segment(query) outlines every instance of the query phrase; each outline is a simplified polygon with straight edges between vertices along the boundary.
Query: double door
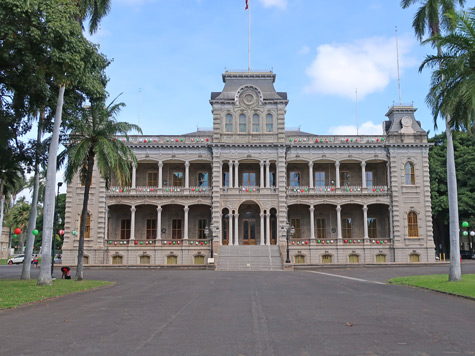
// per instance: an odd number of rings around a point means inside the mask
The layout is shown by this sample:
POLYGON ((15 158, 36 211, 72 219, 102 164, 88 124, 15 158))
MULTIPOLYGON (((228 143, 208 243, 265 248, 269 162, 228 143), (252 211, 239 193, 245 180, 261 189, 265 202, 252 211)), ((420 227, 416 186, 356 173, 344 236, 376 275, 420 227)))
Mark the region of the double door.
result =
POLYGON ((256 220, 254 219, 244 219, 243 222, 243 245, 256 245, 256 220))

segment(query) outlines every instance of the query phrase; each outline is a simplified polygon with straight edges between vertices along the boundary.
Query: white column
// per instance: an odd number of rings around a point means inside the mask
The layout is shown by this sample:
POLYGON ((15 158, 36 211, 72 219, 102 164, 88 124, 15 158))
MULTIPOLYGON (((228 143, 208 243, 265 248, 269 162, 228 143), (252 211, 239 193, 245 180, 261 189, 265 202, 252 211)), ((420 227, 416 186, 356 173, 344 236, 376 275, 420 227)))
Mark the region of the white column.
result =
POLYGON ((185 164, 185 188, 189 188, 189 171, 190 163, 187 161, 185 164))
POLYGON ((235 232, 234 236, 235 238, 234 245, 239 245, 238 236, 239 236, 238 231, 238 220, 239 214, 235 213, 237 214, 234 214, 235 220, 234 229, 235 227, 235 232))
POLYGON ((270 215, 268 212, 266 215, 266 245, 270 246, 270 242, 271 238, 270 233, 270 215))
POLYGON ((309 188, 313 188, 314 187, 313 170, 314 163, 313 162, 309 162, 308 164, 309 168, 309 188))
POLYGON ((340 188, 340 164, 339 162, 335 162, 336 174, 336 188, 340 188))
POLYGON ((337 238, 340 239, 342 238, 342 234, 341 217, 341 206, 339 205, 338 204, 336 209, 337 213, 337 238))
POLYGON ((184 239, 188 239, 188 214, 189 210, 188 206, 185 206, 184 209, 184 239))
POLYGON ((223 163, 221 160, 220 165, 220 172, 219 183, 219 187, 222 188, 223 186, 223 163))
POLYGON ((309 209, 310 213, 310 236, 311 239, 315 239, 315 227, 314 210, 315 210, 313 206, 312 205, 309 209))
POLYGON ((231 211, 229 214, 228 227, 228 245, 232 246, 233 244, 233 216, 234 216, 231 211))
POLYGON ((131 212, 131 227, 130 240, 134 240, 135 238, 135 214, 136 210, 135 206, 133 206, 130 208, 131 212))
POLYGON ((266 188, 270 188, 270 161, 266 161, 266 188))
POLYGON ((234 162, 235 170, 235 183, 234 187, 237 188, 239 188, 239 171, 238 166, 239 168, 239 162, 237 161, 234 162))
POLYGON ((135 189, 136 187, 136 168, 137 168, 135 164, 133 162, 132 167, 132 188, 135 189))
POLYGON ((366 162, 361 162, 362 172, 362 190, 366 188, 366 172, 365 168, 366 166, 366 162))
POLYGON ((260 161, 260 187, 261 189, 264 188, 264 162, 262 161, 260 161))
POLYGON ((228 184, 228 188, 232 188, 234 186, 233 181, 233 162, 231 161, 229 161, 229 175, 228 184))
POLYGON ((163 174, 163 163, 160 161, 158 164, 158 170, 159 168, 158 175, 158 188, 160 189, 162 188, 163 174))
POLYGON ((367 205, 364 205, 363 208, 363 212, 364 234, 364 238, 367 239, 368 237, 368 225, 367 212, 368 210, 367 205))
POLYGON ((160 205, 158 208, 157 206, 157 224, 156 222, 157 234, 156 239, 161 239, 161 217, 162 209, 160 205))
MULTIPOLYGON (((262 213, 260 215, 260 245, 264 245, 265 236, 264 233, 265 226, 264 219, 265 215, 266 214, 262 213)), ((262 165, 261 166, 262 168, 262 165)))

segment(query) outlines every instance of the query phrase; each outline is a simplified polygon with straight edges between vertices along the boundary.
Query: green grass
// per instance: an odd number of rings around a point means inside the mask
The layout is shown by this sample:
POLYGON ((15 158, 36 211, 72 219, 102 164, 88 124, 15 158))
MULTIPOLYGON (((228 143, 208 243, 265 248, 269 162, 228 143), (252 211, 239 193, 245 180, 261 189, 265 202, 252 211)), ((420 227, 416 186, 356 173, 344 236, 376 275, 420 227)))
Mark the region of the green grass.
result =
POLYGON ((389 282, 393 284, 406 285, 425 288, 433 290, 451 293, 457 295, 475 298, 475 274, 468 274, 462 275, 462 281, 458 282, 449 282, 447 273, 442 275, 436 275, 416 276, 402 277, 390 279, 389 282))
POLYGON ((79 282, 74 280, 61 280, 63 279, 54 280, 52 286, 38 286, 36 278, 31 280, 0 280, 0 309, 10 308, 14 308, 20 305, 28 303, 42 301, 46 299, 73 293, 90 290, 95 288, 112 284, 112 282, 92 280, 84 280, 79 282))
POLYGON ((0 259, 0 265, 6 265, 8 260, 9 259, 0 259))

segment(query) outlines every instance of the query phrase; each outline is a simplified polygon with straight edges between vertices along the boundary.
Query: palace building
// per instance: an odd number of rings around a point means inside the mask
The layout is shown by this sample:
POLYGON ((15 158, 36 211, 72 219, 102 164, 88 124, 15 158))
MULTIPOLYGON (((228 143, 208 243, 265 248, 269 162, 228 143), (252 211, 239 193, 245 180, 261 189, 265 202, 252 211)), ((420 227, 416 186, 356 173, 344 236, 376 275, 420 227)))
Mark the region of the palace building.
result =
MULTIPOLYGON (((113 180, 108 189, 95 169, 92 183, 87 220, 84 264, 157 265, 208 265, 213 245, 217 269, 252 267, 255 260, 278 260, 269 269, 278 269, 287 264, 287 242, 290 264, 349 264, 432 262, 435 256, 432 231, 427 134, 414 117, 416 109, 411 105, 390 107, 380 136, 367 135, 347 136, 322 135, 285 129, 285 117, 288 101, 286 92, 277 92, 274 87, 276 76, 273 72, 226 72, 223 76, 223 91, 211 93, 213 128, 182 135, 147 135, 122 138, 136 154, 138 164, 132 168, 131 186, 120 186, 113 180)), ((84 187, 77 178, 74 184, 68 185, 63 263, 74 264, 77 258, 78 235, 84 187)))

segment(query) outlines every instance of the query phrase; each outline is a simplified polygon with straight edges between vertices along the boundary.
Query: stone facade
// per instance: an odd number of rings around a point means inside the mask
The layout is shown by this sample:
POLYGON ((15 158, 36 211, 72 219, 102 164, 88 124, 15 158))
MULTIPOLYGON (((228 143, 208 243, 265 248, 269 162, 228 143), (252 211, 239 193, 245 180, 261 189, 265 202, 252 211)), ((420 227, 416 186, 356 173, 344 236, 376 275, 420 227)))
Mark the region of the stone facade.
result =
MULTIPOLYGON (((210 255, 211 235, 216 249, 221 245, 281 245, 284 261, 288 238, 291 264, 419 262, 434 262, 434 247, 432 233, 427 135, 414 116, 416 109, 411 106, 393 106, 387 113, 388 120, 383 122, 383 136, 322 136, 284 128, 288 94, 274 90, 275 73, 269 72, 226 72, 223 76, 224 90, 211 94, 213 129, 175 136, 137 136, 122 138, 135 152, 138 162, 132 173, 131 186, 123 188, 113 179, 109 190, 95 170, 90 194, 88 225, 85 246, 86 264, 203 264, 210 255)), ((77 258, 78 230, 84 189, 78 179, 68 187, 63 262, 73 264, 77 258)))

